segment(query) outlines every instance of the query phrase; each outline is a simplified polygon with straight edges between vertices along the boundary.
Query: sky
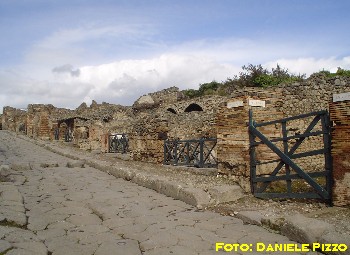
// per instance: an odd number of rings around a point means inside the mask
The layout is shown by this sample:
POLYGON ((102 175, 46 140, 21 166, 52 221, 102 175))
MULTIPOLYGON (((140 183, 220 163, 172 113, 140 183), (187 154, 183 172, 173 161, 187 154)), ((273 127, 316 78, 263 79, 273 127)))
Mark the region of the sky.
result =
POLYGON ((242 65, 253 64, 261 64, 267 68, 275 67, 277 63, 295 74, 309 74, 322 70, 336 71, 338 67, 350 70, 350 36, 349 32, 350 16, 350 0, 159 0, 0 0, 0 112, 5 105, 24 109, 29 104, 39 103, 74 109, 84 102, 90 105, 92 100, 124 105, 130 105, 142 95, 173 86, 183 89, 197 89, 201 83, 216 81, 221 82, 240 73, 242 65))

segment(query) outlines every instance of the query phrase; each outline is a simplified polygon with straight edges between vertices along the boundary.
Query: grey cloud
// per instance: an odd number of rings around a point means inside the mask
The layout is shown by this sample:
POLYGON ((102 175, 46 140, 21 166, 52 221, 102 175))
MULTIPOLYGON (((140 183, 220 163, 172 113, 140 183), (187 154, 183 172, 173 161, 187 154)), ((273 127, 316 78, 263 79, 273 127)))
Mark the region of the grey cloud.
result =
POLYGON ((57 73, 68 73, 73 77, 79 77, 80 73, 80 69, 72 70, 74 69, 72 65, 68 64, 65 65, 53 68, 52 71, 52 72, 57 73))

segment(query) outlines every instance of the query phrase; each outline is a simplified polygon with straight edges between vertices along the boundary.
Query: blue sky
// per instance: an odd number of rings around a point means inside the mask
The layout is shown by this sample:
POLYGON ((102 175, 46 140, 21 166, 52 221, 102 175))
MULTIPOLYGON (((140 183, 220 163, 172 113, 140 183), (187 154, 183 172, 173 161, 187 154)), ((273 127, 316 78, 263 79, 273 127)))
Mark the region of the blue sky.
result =
POLYGON ((29 103, 51 103, 59 107, 76 108, 83 101, 90 103, 92 99, 118 104, 131 105, 140 95, 172 86, 177 86, 182 89, 197 88, 200 83, 209 82, 213 80, 222 81, 237 74, 243 65, 250 63, 263 65, 269 69, 278 63, 293 72, 310 74, 323 69, 334 71, 339 67, 350 69, 350 38, 348 28, 350 21, 350 1, 346 0, 329 1, 325 0, 210 0, 179 0, 175 1, 157 0, 142 1, 138 0, 95 0, 62 0, 58 1, 44 0, 0 0, 0 90, 0 107, 8 105, 24 109, 29 103))

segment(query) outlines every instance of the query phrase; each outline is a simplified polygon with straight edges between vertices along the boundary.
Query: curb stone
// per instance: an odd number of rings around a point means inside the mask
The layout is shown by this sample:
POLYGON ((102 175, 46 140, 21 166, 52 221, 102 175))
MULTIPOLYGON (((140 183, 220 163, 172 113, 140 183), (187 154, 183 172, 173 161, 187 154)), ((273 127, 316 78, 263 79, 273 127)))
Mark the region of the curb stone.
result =
POLYGON ((327 233, 334 231, 334 227, 330 224, 316 219, 308 218, 300 214, 297 214, 286 218, 285 224, 281 228, 281 233, 286 236, 290 239, 297 242, 302 243, 306 243, 311 244, 319 241, 322 236, 327 233))
POLYGON ((236 214, 236 217, 242 220, 245 224, 249 224, 253 225, 262 226, 262 220, 264 216, 259 212, 257 211, 241 211, 236 214))

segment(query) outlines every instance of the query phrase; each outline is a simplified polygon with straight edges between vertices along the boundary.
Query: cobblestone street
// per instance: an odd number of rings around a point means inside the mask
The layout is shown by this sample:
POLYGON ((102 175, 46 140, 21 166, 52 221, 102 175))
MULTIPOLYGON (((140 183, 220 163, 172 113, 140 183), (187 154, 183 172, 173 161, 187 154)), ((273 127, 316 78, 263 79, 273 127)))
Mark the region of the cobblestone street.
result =
MULTIPOLYGON (((207 211, 199 211, 194 207, 135 184, 115 177, 90 167, 72 163, 70 159, 48 151, 43 148, 4 132, 0 132, 0 159, 1 165, 0 206, 0 254, 39 254, 65 255, 74 254, 94 255, 111 254, 142 254, 146 255, 157 254, 221 254, 215 251, 215 242, 252 244, 252 254, 256 253, 253 246, 258 242, 267 243, 294 243, 283 236, 271 233, 259 226, 244 225, 241 220, 207 211)), ((245 252, 239 251, 234 254, 248 254, 245 252)))

